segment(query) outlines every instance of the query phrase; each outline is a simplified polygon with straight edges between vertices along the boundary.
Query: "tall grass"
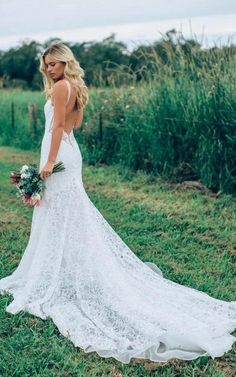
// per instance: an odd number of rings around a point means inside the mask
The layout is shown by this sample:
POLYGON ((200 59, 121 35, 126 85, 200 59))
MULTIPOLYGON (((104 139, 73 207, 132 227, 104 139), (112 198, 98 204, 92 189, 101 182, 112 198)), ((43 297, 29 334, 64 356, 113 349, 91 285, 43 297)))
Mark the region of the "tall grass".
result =
MULTIPOLYGON (((86 110, 82 129, 74 133, 84 147, 84 159, 91 164, 99 162, 108 164, 119 163, 135 171, 140 170, 167 178, 184 179, 198 179, 213 191, 236 193, 236 71, 235 48, 216 48, 206 51, 190 44, 172 46, 167 43, 161 57, 154 47, 137 57, 143 62, 135 72, 124 66, 117 67, 111 74, 110 87, 103 87, 96 89, 90 89, 90 102, 86 110), (99 132, 99 121, 103 131, 99 132)), ((32 94, 15 92, 11 95, 3 92, 1 98, 3 97, 0 122, 1 144, 10 145, 26 148, 39 147, 43 131, 43 111, 39 111, 38 135, 33 138, 29 130, 26 108, 26 102, 32 94), (12 130, 9 118, 6 114, 12 98, 17 102, 16 116, 17 120, 16 129, 12 130)), ((38 94, 34 94, 33 100, 43 110, 43 98, 38 94)))
POLYGON ((123 86, 118 90, 114 87, 109 90, 100 90, 97 94, 100 99, 100 108, 103 112, 105 133, 102 145, 99 140, 97 123, 91 124, 87 129, 88 154, 92 161, 96 155, 96 161, 108 163, 121 163, 135 170, 140 169, 167 177, 177 177, 184 163, 188 168, 189 179, 198 178, 214 191, 236 192, 236 91, 236 72, 235 49, 212 49, 208 53, 190 46, 187 56, 181 49, 173 51, 167 43, 164 63, 154 49, 142 57, 146 62, 136 74, 142 74, 144 79, 140 84, 132 87, 123 86))

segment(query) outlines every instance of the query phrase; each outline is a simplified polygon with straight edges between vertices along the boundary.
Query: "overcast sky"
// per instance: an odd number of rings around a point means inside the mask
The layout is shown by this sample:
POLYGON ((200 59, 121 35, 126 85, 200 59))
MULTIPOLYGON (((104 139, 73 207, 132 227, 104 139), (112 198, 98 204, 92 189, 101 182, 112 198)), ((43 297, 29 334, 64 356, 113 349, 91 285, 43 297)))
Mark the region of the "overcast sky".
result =
POLYGON ((160 38, 161 33, 174 28, 183 32, 186 37, 193 35, 199 39, 202 35, 210 45, 213 41, 226 40, 232 36, 236 41, 236 0, 144 0, 87 0, 83 1, 77 0, 42 0, 38 1, 28 0, 0 0, 0 49, 5 50, 18 44, 25 39, 42 42, 53 37, 58 37, 66 41, 82 41, 102 40, 113 32, 117 35, 115 39, 124 41, 130 48, 142 42, 151 42, 160 38))

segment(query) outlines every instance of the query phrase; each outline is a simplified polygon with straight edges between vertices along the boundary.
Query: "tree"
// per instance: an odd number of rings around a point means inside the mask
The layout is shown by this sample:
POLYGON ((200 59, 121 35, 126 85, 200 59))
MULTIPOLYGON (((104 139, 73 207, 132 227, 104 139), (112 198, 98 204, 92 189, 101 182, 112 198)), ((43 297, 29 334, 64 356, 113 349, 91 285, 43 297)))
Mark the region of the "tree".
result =
POLYGON ((39 66, 37 55, 40 48, 40 44, 34 41, 28 42, 24 41, 20 47, 11 48, 6 52, 1 55, 1 73, 6 75, 13 79, 20 79, 25 81, 30 88, 31 85, 35 74, 38 69, 38 64, 39 66))

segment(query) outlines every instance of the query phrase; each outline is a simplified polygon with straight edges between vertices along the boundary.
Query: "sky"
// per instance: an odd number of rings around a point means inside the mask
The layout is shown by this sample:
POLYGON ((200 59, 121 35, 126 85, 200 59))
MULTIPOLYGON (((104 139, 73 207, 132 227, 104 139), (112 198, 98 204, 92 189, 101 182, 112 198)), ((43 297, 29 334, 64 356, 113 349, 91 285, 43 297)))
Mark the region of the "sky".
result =
POLYGON ((51 38, 60 38, 64 41, 78 42, 93 41, 100 41, 115 32, 116 40, 125 42, 130 50, 142 43, 148 44, 161 38, 162 33, 174 28, 183 33, 185 37, 193 37, 206 46, 216 44, 227 44, 229 40, 236 42, 236 0, 170 0, 166 1, 160 0, 66 0, 42 0, 38 1, 28 0, 0 0, 0 50, 5 50, 18 45, 24 40, 34 40, 42 43, 51 38))

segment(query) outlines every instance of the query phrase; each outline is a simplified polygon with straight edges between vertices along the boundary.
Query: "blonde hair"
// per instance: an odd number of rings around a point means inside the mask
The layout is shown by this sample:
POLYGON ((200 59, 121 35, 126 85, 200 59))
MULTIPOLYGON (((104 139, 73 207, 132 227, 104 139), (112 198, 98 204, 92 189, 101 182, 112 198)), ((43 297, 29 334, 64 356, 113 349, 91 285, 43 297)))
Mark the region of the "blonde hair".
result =
POLYGON ((82 108, 87 104, 89 99, 88 94, 88 89, 83 79, 84 75, 84 71, 75 57, 73 53, 69 47, 60 42, 51 44, 43 53, 40 57, 40 65, 39 70, 43 75, 44 88, 44 92, 47 98, 51 97, 54 82, 48 73, 46 67, 45 60, 45 56, 49 54, 53 56, 57 60, 65 63, 64 73, 64 77, 68 79, 77 89, 75 108, 77 107, 78 112, 82 108))

